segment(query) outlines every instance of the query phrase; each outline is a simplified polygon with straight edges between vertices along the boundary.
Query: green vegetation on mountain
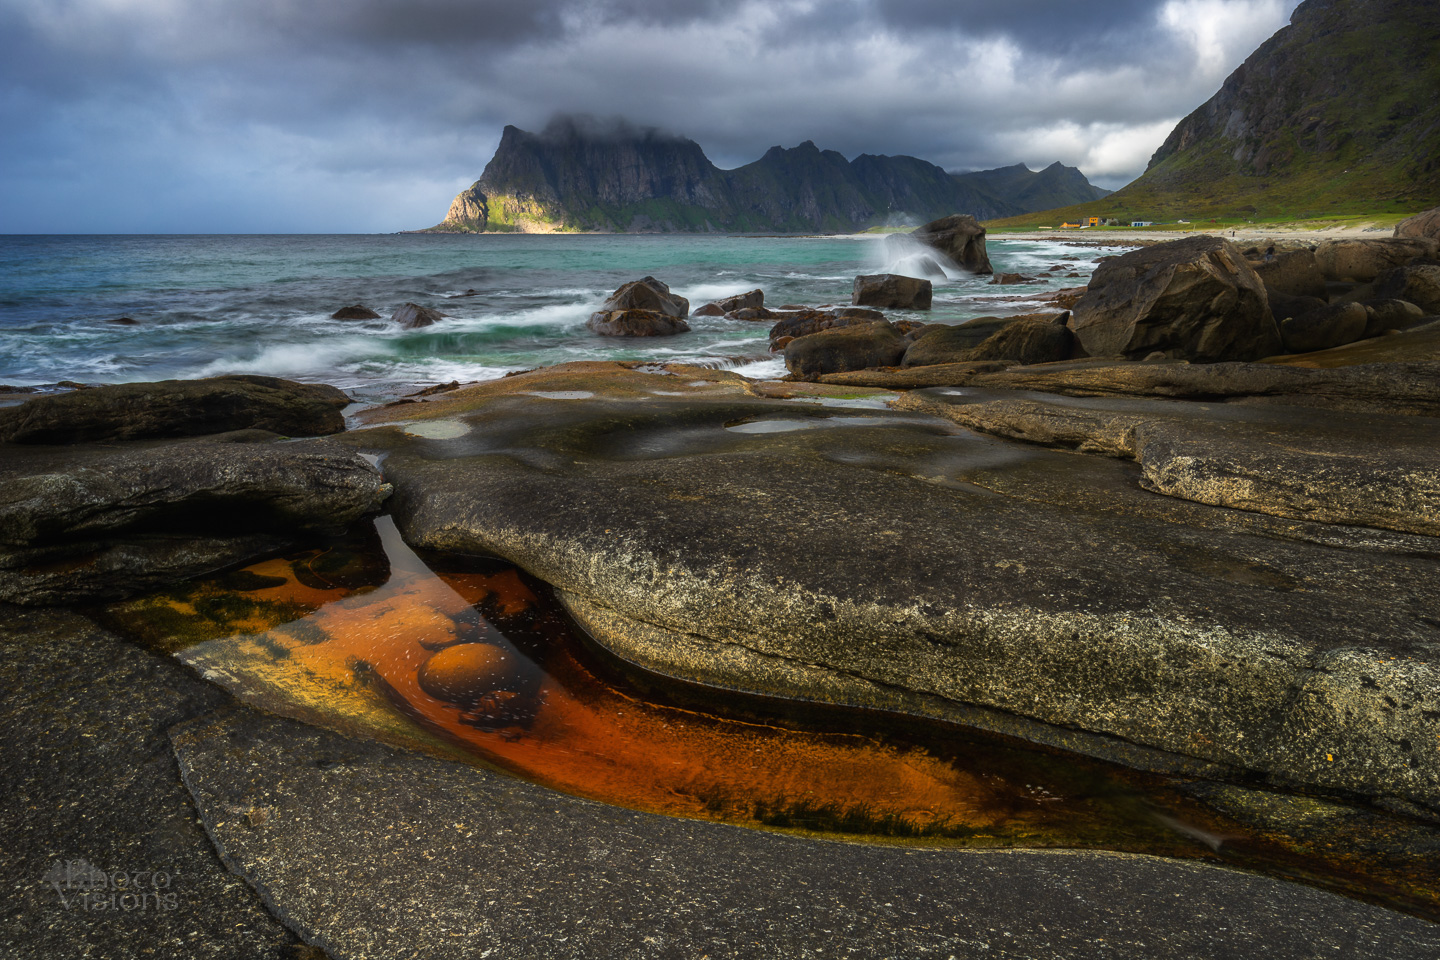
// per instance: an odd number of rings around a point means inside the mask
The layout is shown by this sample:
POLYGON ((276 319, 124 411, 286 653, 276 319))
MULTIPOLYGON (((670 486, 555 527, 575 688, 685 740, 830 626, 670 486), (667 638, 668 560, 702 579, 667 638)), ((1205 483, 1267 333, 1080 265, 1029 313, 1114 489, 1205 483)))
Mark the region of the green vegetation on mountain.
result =
POLYGON ((1440 4, 1432 0, 1307 0, 1296 9, 1289 24, 1260 47, 1225 82, 1220 91, 1175 128, 1138 180, 1100 201, 990 222, 995 228, 1052 225, 1092 216, 1131 220, 1315 220, 1360 215, 1395 217, 1440 203, 1440 4))
POLYGON ((1080 170, 1057 162, 1039 172, 1031 171, 1023 163, 990 170, 951 175, 957 180, 998 199, 1027 213, 1101 199, 1109 195, 1110 191, 1091 185, 1080 170))
POLYGON ((889 224, 916 224, 959 212, 983 218, 1005 216, 1035 208, 1036 196, 1051 196, 1055 190, 1082 190, 1069 198, 1087 198, 1096 192, 1078 171, 1057 164, 1037 174, 1020 167, 1004 169, 1020 202, 1009 199, 1010 186, 983 182, 984 173, 953 175, 917 157, 862 155, 852 160, 807 141, 789 150, 776 146, 755 162, 728 171, 714 167, 695 142, 651 129, 618 125, 602 127, 587 119, 560 117, 538 135, 507 125, 498 148, 479 181, 456 197, 444 221, 426 232, 569 231, 660 232, 848 232, 889 224))

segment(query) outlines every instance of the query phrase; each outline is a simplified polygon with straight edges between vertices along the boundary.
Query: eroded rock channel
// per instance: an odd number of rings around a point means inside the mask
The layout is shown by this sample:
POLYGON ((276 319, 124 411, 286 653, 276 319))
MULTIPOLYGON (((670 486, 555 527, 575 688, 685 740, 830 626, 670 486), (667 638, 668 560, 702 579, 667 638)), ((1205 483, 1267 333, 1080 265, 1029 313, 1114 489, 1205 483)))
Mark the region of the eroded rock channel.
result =
MULTIPOLYGON (((1029 953, 1052 949, 1032 911, 1070 902, 1061 889, 1113 890, 1121 911, 1068 913, 1063 940, 1080 957, 1119 923, 1142 956, 1175 933, 1192 953, 1231 949, 1203 919, 1224 910, 1236 938, 1284 930, 1297 957, 1348 943, 1362 956, 1426 956, 1440 909, 1440 699, 1434 364, 1312 370, 1251 363, 1206 366, 1089 362, 1023 367, 965 364, 852 376, 905 379, 905 393, 841 383, 758 383, 718 371, 633 364, 569 364, 366 411, 357 430, 296 443, 244 423, 198 424, 187 437, 87 435, 81 445, 8 447, 0 585, 8 602, 29 605, 0 636, 30 662, 43 652, 28 635, 116 650, 126 633, 280 719, 190 692, 145 737, 166 742, 214 853, 294 935, 337 956, 457 955, 458 943, 489 936, 513 955, 673 955, 634 932, 741 957, 835 945, 834 930, 810 927, 816 909, 843 926, 924 952, 983 941, 960 902, 1032 938, 1029 953), (729 916, 755 884, 727 864, 755 863, 784 895, 753 906, 785 913, 767 934, 729 916), (921 846, 1085 848, 1062 861, 990 860, 921 846), (1191 898, 1195 909, 1158 933, 1145 890, 1191 898), (729 828, 706 820, 902 844, 859 847, 729 828), (88 599, 108 634, 50 607, 64 596, 88 599), (1410 913, 1412 917, 1222 866, 1228 864, 1319 886, 1410 913), (859 870, 896 879, 895 893, 835 879, 859 870), (741 928, 764 948, 748 953, 714 944, 741 928), (536 927, 534 902, 550 897, 549 925, 536 927), (1008 891, 1003 902, 980 892, 988 876, 1008 891), (915 922, 883 919, 900 898, 915 922), (651 871, 675 861, 658 893, 651 871)), ((130 647, 134 669, 181 684, 130 647)), ((260 909, 225 892, 240 917, 260 909)))

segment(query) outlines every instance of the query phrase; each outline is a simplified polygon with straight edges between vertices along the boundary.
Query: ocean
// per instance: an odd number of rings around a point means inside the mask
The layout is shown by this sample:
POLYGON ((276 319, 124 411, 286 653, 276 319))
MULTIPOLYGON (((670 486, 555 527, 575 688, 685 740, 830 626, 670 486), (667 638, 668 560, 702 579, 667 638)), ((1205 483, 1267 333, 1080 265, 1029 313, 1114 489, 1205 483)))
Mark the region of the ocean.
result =
MULTIPOLYGON (((759 378, 783 375, 783 362, 768 353, 767 324, 692 317, 690 333, 668 338, 605 338, 585 328, 587 316, 621 283, 651 274, 691 301, 692 310, 710 300, 761 287, 768 306, 848 304, 855 275, 905 269, 877 236, 513 235, 163 236, 0 236, 0 385, 44 386, 63 381, 107 383, 248 373, 335 384, 362 402, 380 402, 429 384, 496 378, 507 372, 574 360, 635 359, 700 363, 759 378), (429 328, 401 331, 387 317, 407 300, 433 307, 448 318, 429 328), (360 322, 330 320, 335 309, 361 302, 388 319, 360 322)), ((996 271, 1054 275, 1023 286, 999 286, 959 271, 935 283, 934 308, 926 312, 891 312, 890 316, 956 324, 978 316, 1017 314, 1044 308, 1016 297, 1085 283, 1100 257, 1118 250, 1035 240, 991 239, 988 250, 996 271)))

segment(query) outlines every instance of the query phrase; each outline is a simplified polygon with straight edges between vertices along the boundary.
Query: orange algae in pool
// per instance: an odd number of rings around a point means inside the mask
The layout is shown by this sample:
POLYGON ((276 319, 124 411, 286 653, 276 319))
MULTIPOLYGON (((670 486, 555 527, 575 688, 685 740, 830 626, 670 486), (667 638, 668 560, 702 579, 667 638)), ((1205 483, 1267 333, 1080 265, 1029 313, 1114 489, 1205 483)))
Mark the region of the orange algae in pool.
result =
POLYGON ((104 618, 144 641, 168 649, 243 699, 283 714, 393 741, 454 748, 518 775, 569 793, 650 811, 802 830, 1005 846, 1088 846, 1176 856, 1209 857, 1224 843, 1223 858, 1435 914, 1434 863, 1416 888, 1412 857, 1402 857, 1379 872, 1342 855, 1326 865, 1296 854, 1301 845, 1248 829, 1182 793, 1173 781, 1090 760, 1018 747, 1001 738, 933 724, 915 736, 892 717, 836 708, 818 709, 799 722, 736 717, 735 697, 694 691, 682 701, 665 693, 667 682, 628 683, 589 649, 546 591, 501 561, 436 557, 433 570, 402 542, 389 518, 381 518, 369 543, 296 553, 108 609, 104 618))
POLYGON ((433 571, 403 544, 388 517, 378 523, 389 566, 351 562, 346 580, 314 568, 326 551, 279 558, 178 590, 110 608, 110 620, 172 649, 179 635, 192 643, 177 655, 246 700, 311 720, 339 719, 343 727, 395 732, 396 711, 430 734, 511 772, 571 793, 646 810, 791 828, 1013 844, 1088 844, 1203 853, 1200 847, 1147 814, 1138 796, 1086 768, 1069 777, 1023 749, 990 764, 877 734, 802 729, 788 723, 735 719, 638 693, 600 673, 559 607, 538 595, 513 567, 482 560, 481 569, 433 571))

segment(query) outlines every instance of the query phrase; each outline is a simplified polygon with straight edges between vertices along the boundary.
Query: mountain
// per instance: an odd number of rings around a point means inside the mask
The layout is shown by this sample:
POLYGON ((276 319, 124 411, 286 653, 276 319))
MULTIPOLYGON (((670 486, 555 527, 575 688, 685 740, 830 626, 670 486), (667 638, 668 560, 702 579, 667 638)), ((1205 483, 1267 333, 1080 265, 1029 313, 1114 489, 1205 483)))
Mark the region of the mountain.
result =
POLYGON ((1023 163, 991 170, 951 174, 956 180, 997 198, 1002 198, 1007 205, 1017 207, 1024 213, 1046 210, 1101 199, 1109 195, 1110 191, 1092 185, 1080 170, 1057 162, 1039 172, 1030 171, 1023 163))
MULTIPOLYGON (((852 160, 807 141, 793 148, 772 147, 757 161, 729 171, 716 168, 693 140, 623 123, 601 124, 587 118, 558 117, 538 134, 506 126, 497 150, 478 181, 455 198, 443 222, 425 232, 549 231, 568 230, 631 232, 713 231, 738 232, 850 232, 886 223, 917 224, 961 211, 985 219, 1016 214, 1033 209, 968 180, 915 157, 862 155, 852 160)), ((1057 165, 1025 180, 1026 189, 1074 174, 1084 183, 1082 174, 1057 165)))
POLYGON ((1264 43, 1226 80, 1218 93, 1179 123, 1155 154, 1142 177, 1099 203, 1054 211, 1046 223, 1087 215, 1142 219, 1230 217, 1272 218, 1408 212, 1440 204, 1440 4, 1433 0, 1305 0, 1294 12, 1289 24, 1264 43))

